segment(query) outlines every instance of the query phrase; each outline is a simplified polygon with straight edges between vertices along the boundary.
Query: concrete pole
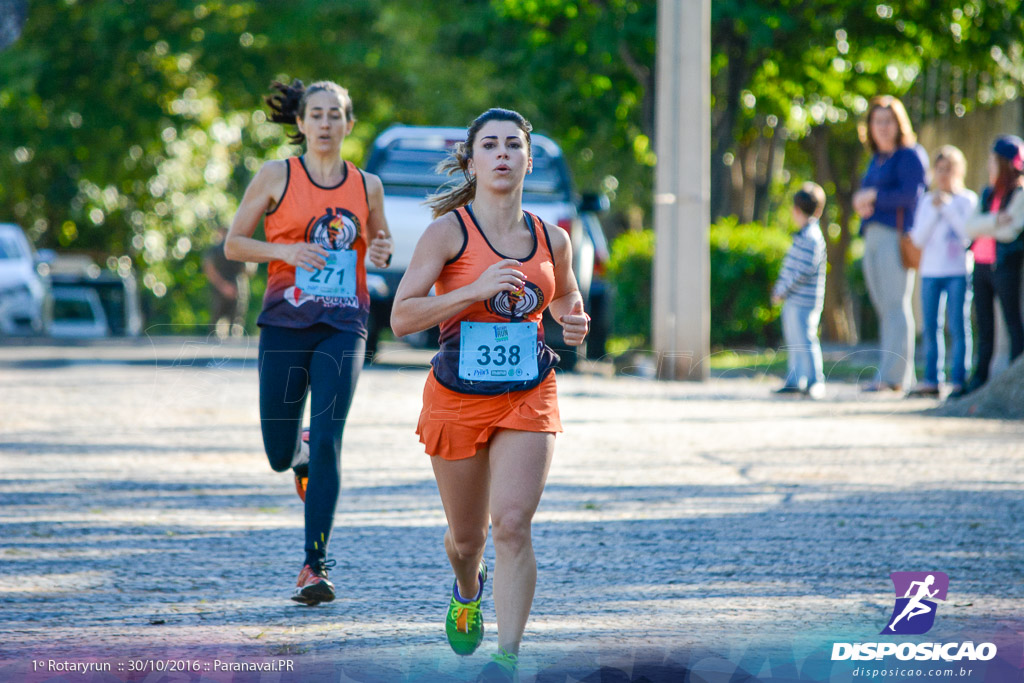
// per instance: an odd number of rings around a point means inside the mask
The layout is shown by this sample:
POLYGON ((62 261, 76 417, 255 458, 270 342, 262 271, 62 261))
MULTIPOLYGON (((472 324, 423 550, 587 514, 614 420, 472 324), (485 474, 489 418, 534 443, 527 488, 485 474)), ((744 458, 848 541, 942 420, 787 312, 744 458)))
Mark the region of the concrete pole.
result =
POLYGON ((710 0, 659 0, 657 24, 656 176, 654 206, 656 241, 653 280, 653 342, 658 361, 658 375, 660 379, 702 381, 709 377, 710 291, 709 273, 710 169, 710 0))

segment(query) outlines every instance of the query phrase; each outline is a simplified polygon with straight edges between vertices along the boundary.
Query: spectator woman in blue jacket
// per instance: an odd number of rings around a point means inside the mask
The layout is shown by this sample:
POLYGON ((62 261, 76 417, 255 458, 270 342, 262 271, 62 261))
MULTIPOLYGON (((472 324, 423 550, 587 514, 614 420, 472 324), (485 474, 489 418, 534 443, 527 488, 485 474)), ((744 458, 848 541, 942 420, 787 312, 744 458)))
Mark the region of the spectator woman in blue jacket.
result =
POLYGON ((918 200, 925 188, 925 164, 905 108, 899 99, 891 96, 878 96, 871 100, 861 134, 873 154, 860 188, 853 196, 853 208, 862 217, 861 232, 865 242, 863 266, 868 292, 879 321, 880 333, 880 357, 877 376, 865 389, 869 391, 899 391, 913 385, 915 379, 914 366, 915 330, 912 305, 913 273, 902 266, 899 245, 902 233, 912 229, 918 200))

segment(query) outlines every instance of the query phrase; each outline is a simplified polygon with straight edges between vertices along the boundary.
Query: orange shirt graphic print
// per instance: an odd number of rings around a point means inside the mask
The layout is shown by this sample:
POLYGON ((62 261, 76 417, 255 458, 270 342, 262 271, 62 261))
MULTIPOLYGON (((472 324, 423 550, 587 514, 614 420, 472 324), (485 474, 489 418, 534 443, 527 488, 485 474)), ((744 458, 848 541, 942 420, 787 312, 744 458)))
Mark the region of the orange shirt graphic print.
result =
POLYGON ((320 245, 329 250, 335 250, 350 249, 355 241, 361 234, 361 227, 359 219, 355 214, 341 207, 329 209, 325 214, 310 221, 306 231, 306 241, 320 245))

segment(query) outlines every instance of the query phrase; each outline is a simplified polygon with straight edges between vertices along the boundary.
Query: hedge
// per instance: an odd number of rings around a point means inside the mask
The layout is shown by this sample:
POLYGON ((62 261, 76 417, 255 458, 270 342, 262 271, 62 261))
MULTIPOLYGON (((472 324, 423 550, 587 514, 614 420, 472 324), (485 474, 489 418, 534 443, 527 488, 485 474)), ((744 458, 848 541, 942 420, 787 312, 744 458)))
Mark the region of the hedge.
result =
MULTIPOLYGON (((781 337, 781 329, 776 322, 780 310, 770 304, 770 292, 792 238, 785 229, 753 223, 739 225, 734 217, 725 217, 710 227, 711 343, 713 347, 775 346, 781 337)), ((616 291, 613 334, 623 336, 641 336, 649 346, 651 327, 651 274, 655 244, 654 231, 625 232, 613 241, 608 267, 609 279, 616 291)))

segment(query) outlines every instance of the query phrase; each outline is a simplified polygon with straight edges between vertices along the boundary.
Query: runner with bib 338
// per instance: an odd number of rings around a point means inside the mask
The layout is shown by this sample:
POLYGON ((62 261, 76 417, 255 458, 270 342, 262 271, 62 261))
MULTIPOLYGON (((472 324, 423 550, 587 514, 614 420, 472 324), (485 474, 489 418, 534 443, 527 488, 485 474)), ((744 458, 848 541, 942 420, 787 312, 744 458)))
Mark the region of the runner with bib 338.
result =
POLYGON ((560 424, 554 373, 557 356, 544 342, 541 320, 545 308, 562 324, 565 342, 580 345, 590 326, 572 269, 572 252, 568 233, 522 210, 523 179, 532 169, 529 123, 517 112, 492 108, 476 119, 440 170, 464 174, 463 182, 430 198, 435 219, 421 238, 397 292, 392 315, 392 330, 400 336, 441 324, 441 346, 426 382, 417 430, 431 461, 448 522, 444 543, 455 577, 446 618, 446 635, 455 653, 472 654, 484 639, 481 601, 488 572, 483 556, 490 520, 496 553, 494 592, 499 651, 481 673, 483 680, 513 680, 517 675, 519 648, 537 584, 530 526, 544 487, 560 424))

